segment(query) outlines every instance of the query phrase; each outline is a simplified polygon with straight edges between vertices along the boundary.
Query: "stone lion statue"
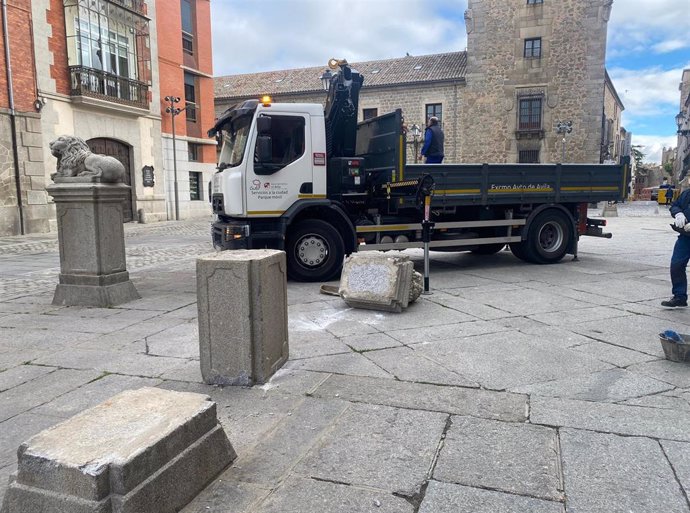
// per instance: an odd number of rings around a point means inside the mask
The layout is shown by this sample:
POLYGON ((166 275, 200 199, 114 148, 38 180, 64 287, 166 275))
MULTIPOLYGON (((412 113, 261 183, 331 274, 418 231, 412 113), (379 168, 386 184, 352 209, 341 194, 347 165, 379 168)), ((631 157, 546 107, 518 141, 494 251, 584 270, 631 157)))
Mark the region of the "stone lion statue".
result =
POLYGON ((60 136, 49 144, 52 155, 57 158, 57 171, 50 176, 55 181, 56 177, 92 177, 94 181, 101 182, 115 183, 124 181, 125 171, 123 164, 113 157, 92 153, 84 140, 78 137, 70 136, 60 136))

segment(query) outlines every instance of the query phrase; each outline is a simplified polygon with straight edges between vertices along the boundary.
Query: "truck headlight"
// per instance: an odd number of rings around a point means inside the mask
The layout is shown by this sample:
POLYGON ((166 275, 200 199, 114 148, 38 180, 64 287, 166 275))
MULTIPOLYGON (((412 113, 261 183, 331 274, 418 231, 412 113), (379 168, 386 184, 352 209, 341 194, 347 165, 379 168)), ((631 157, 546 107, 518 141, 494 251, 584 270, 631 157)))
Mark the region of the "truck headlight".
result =
POLYGON ((250 229, 249 225, 229 225, 224 228, 223 234, 225 241, 229 241, 249 237, 250 229))

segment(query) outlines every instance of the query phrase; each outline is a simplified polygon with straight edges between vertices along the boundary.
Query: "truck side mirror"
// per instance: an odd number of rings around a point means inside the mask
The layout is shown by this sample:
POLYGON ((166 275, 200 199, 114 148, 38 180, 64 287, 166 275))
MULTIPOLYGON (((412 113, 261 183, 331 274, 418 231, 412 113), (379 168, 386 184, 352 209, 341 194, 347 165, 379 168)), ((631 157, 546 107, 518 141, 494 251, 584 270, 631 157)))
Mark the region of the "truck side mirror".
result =
POLYGON ((271 116, 259 116, 257 119, 257 127, 259 135, 265 135, 271 131, 271 116))
POLYGON ((257 137, 256 148, 256 155, 258 163, 261 164, 270 163, 272 160, 272 140, 271 136, 265 135, 260 135, 257 137))

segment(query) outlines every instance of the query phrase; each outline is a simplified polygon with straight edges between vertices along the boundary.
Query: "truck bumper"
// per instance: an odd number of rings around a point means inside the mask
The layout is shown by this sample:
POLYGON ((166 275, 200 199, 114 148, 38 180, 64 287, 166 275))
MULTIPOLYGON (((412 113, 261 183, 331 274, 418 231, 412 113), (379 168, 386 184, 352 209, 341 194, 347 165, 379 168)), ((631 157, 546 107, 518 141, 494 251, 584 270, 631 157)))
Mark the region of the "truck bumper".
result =
POLYGON ((235 221, 218 221, 213 223, 211 231, 213 244, 214 248, 222 250, 235 249, 250 249, 250 227, 247 223, 235 221))

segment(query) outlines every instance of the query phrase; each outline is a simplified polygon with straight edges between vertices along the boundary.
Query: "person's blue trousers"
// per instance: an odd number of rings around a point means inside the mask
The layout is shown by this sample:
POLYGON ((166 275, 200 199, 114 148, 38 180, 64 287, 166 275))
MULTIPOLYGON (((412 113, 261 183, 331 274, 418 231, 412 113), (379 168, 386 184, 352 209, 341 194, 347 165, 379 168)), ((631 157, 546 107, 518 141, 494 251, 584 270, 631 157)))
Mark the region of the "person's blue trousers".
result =
POLYGON ((427 156, 426 159, 426 163, 430 164, 441 163, 442 163, 444 156, 427 156))
POLYGON ((672 285, 672 295, 687 300, 687 277, 686 270, 688 262, 690 259, 690 236, 679 235, 673 249, 670 266, 670 273, 672 285))

